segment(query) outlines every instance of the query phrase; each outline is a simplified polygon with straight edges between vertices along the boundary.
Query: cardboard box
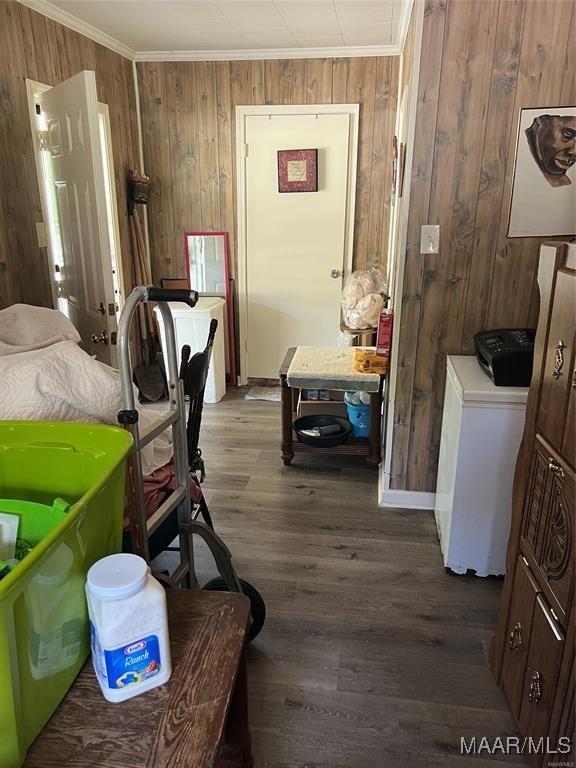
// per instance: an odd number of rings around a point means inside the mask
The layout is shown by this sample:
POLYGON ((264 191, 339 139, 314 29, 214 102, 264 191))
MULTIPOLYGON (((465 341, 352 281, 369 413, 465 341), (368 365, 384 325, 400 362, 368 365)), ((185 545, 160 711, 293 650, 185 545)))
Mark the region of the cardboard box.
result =
POLYGON ((392 310, 384 309, 380 315, 377 334, 376 351, 377 355, 388 357, 390 356, 392 340, 393 320, 393 315, 392 310))
POLYGON ((347 418, 347 410, 344 401, 344 392, 340 391, 330 391, 330 400, 309 400, 307 397, 307 391, 302 389, 299 399, 297 413, 298 417, 313 415, 333 415, 347 418))

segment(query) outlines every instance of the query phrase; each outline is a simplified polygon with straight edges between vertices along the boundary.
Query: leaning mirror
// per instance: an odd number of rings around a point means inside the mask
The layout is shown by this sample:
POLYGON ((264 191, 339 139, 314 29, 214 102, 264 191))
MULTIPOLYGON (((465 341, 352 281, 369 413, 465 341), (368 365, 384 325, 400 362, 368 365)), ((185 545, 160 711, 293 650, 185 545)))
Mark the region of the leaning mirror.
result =
POLYGON ((236 379, 234 317, 234 298, 233 285, 230 278, 228 256, 228 238, 226 232, 185 232, 186 265, 189 288, 197 291, 203 296, 220 296, 225 297, 227 326, 226 330, 230 379, 234 386, 236 379))
POLYGON ((186 238, 188 257, 188 274, 190 287, 204 294, 226 295, 227 283, 227 256, 226 233, 187 233, 186 238))

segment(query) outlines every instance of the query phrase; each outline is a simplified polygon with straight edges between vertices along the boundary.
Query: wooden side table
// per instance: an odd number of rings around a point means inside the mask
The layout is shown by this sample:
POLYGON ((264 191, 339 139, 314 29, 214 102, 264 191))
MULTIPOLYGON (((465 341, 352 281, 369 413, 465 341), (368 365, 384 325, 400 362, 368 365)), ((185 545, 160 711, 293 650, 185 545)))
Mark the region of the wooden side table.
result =
MULTIPOLYGON (((381 461, 381 423, 382 397, 384 376, 380 376, 380 382, 378 391, 370 393, 370 429, 368 438, 360 439, 351 437, 348 442, 331 448, 319 448, 302 443, 294 439, 293 421, 297 410, 299 389, 288 385, 288 373, 296 348, 289 348, 286 354, 279 371, 281 391, 282 434, 281 451, 281 457, 285 467, 290 465, 296 452, 365 456, 368 465, 377 470, 381 461)), ((326 389, 332 388, 327 384, 326 389)))
POLYGON ((65 698, 29 751, 24 765, 30 768, 95 768, 253 768, 248 723, 246 672, 244 648, 250 605, 245 595, 177 589, 167 591, 173 673, 167 684, 122 703, 108 703, 102 695, 89 659, 65 698))

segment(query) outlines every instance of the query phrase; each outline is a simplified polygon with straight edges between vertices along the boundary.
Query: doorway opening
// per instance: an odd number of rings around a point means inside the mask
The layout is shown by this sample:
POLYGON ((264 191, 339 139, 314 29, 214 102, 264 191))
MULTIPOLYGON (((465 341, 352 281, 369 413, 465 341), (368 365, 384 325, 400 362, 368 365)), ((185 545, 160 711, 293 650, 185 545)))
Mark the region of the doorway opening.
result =
POLYGON ((236 133, 238 228, 238 271, 240 384, 246 384, 248 380, 275 379, 286 348, 298 346, 332 346, 336 343, 340 322, 340 299, 343 276, 351 271, 358 143, 359 104, 319 104, 315 105, 236 106, 236 133), (285 159, 290 154, 301 159, 293 162, 294 168, 285 159), (290 191, 291 171, 298 184, 290 191))

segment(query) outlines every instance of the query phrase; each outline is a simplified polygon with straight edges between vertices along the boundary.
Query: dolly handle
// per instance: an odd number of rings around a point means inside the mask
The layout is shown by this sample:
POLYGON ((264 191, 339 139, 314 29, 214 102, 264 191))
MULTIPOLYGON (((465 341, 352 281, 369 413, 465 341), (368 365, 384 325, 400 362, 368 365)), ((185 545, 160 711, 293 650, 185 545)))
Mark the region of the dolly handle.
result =
POLYGON ((191 307, 195 306, 198 300, 198 292, 194 290, 180 289, 172 289, 153 286, 149 286, 147 290, 147 300, 157 302, 182 302, 187 304, 191 307))

